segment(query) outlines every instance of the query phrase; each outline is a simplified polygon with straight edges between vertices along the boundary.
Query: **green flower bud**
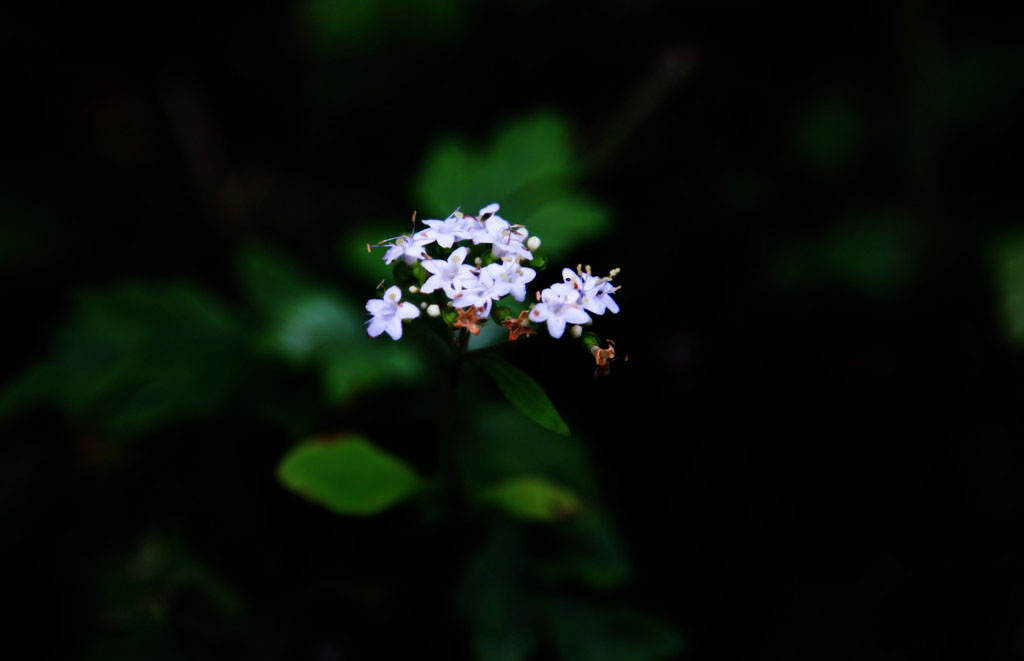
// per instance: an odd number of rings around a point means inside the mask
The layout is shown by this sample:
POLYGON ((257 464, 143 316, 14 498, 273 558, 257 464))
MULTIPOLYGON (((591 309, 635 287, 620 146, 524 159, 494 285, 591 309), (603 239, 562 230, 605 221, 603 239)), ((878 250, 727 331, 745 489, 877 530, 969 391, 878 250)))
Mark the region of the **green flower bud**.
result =
POLYGON ((511 309, 506 306, 495 306, 492 311, 492 318, 500 324, 506 320, 514 316, 511 309))
POLYGON ((601 342, 600 337, 596 333, 590 332, 584 332, 580 339, 589 353, 595 346, 599 346, 601 342))
POLYGON ((538 271, 542 271, 546 269, 548 261, 546 256, 542 255, 537 255, 535 254, 533 259, 527 262, 528 266, 538 271))

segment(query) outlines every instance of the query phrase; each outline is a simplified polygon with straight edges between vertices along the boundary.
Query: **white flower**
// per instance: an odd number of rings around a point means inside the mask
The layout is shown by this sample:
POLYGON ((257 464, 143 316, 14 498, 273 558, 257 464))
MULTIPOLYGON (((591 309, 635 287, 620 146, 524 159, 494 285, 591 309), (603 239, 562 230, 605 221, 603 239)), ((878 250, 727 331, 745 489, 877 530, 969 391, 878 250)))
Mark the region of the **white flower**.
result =
POLYGON ((429 229, 423 231, 418 234, 438 243, 441 247, 451 248, 454 242, 473 238, 480 226, 478 222, 461 214, 453 214, 444 220, 425 220, 424 223, 429 229))
POLYGON ((516 256, 526 259, 532 259, 534 255, 525 247, 524 242, 528 236, 527 228, 513 226, 496 214, 499 207, 497 204, 491 204, 480 211, 479 219, 483 224, 483 228, 479 230, 473 235, 472 239, 475 244, 492 243, 492 253, 495 257, 516 256))
POLYGON ((564 268, 562 272, 564 283, 579 292, 580 297, 579 302, 583 308, 595 314, 602 315, 607 309, 614 313, 619 313, 619 306, 610 296, 615 290, 609 279, 596 277, 591 274, 587 266, 587 272, 577 273, 568 268, 564 268))
POLYGON ((421 233, 413 236, 400 236, 393 239, 394 243, 390 244, 383 244, 390 246, 383 258, 386 264, 390 264, 398 258, 402 258, 407 264, 412 265, 421 259, 429 257, 423 247, 432 241, 421 233))
POLYGON ((531 321, 536 322, 546 321, 549 333, 553 338, 560 338, 563 334, 567 323, 576 324, 590 323, 592 320, 579 303, 579 292, 569 284, 556 284, 541 292, 541 300, 532 309, 529 316, 531 321))
POLYGON ((420 315, 420 310, 413 304, 406 302, 400 302, 401 296, 401 290, 396 286, 392 286, 385 293, 382 299, 372 299, 367 302, 366 308, 374 317, 369 321, 367 330, 370 337, 377 337, 384 331, 395 340, 401 339, 402 333, 402 320, 415 318, 420 315))
POLYGON ((486 318, 489 314, 493 300, 499 299, 508 292, 502 285, 497 283, 491 274, 482 270, 478 277, 464 289, 455 293, 453 297, 453 305, 458 308, 463 308, 471 306, 476 306, 479 318, 486 318))
POLYGON ((429 272, 433 274, 425 281, 420 290, 423 294, 429 294, 440 288, 451 298, 455 297, 457 291, 473 285, 476 280, 472 267, 463 263, 468 253, 468 247, 463 246, 453 251, 447 260, 424 260, 421 265, 429 272))
POLYGON ((516 301, 524 302, 526 295, 526 284, 532 281, 536 276, 536 271, 530 268, 521 266, 517 260, 507 258, 501 263, 494 263, 484 267, 483 271, 488 273, 495 281, 496 287, 505 289, 505 294, 510 293, 516 301))

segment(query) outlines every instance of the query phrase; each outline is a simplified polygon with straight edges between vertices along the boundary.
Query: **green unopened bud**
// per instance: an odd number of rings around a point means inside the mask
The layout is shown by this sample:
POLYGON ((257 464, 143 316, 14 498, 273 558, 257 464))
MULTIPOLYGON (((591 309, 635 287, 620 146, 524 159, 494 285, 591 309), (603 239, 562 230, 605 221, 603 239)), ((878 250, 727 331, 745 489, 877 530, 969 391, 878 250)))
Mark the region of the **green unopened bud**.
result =
POLYGON ((581 339, 588 352, 592 350, 594 346, 599 346, 601 342, 600 337, 596 333, 590 332, 586 332, 581 335, 581 339))
POLYGON ((420 284, 424 283, 430 275, 420 262, 417 262, 411 269, 412 274, 416 281, 420 284))
POLYGON ((496 306, 492 312, 492 317, 500 324, 513 316, 512 310, 506 306, 496 306))
POLYGON ((533 259, 529 261, 529 266, 534 269, 538 271, 542 271, 546 269, 548 261, 545 255, 534 255, 533 259))
POLYGON ((441 313, 441 317, 448 326, 453 326, 455 322, 458 318, 458 314, 456 309, 451 307, 446 307, 441 313))

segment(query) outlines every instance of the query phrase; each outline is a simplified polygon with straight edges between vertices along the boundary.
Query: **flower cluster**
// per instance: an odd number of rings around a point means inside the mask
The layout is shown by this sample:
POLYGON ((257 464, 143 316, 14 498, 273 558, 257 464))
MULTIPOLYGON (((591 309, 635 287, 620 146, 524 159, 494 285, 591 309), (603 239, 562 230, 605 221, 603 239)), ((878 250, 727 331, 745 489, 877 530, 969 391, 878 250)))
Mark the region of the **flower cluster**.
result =
POLYGON ((562 281, 535 293, 535 302, 528 303, 527 287, 546 266, 546 259, 537 253, 542 243, 538 237, 530 235, 524 226, 510 223, 497 215, 499 204, 490 204, 473 216, 457 211, 444 220, 425 220, 425 229, 384 241, 377 246, 387 248, 383 260, 388 264, 395 264, 395 277, 411 294, 423 297, 418 306, 401 301, 401 290, 396 286, 389 287, 382 299, 369 300, 366 307, 372 316, 368 323, 368 332, 373 338, 386 331, 394 340, 402 336, 401 320, 417 318, 421 309, 430 317, 442 317, 449 326, 478 335, 481 325, 491 318, 508 329, 510 342, 534 334, 531 323, 545 323, 548 334, 560 339, 571 324, 573 337, 581 337, 583 325, 592 323, 592 316, 619 312, 619 307, 611 296, 619 289, 611 284, 619 269, 603 277, 594 276, 589 266, 561 270, 562 281), (510 297, 524 308, 516 315, 508 306, 495 306, 506 297, 510 297))

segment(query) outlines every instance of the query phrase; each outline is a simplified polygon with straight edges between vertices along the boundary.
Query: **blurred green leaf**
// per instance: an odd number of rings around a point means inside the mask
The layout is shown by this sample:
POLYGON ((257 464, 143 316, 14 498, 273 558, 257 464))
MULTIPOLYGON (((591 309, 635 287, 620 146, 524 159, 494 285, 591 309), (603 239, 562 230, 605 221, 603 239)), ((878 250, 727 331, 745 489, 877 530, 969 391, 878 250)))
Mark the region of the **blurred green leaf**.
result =
POLYGON ((383 262, 383 256, 386 249, 380 248, 372 249, 372 252, 367 252, 367 244, 373 245, 396 234, 412 231, 413 225, 408 222, 404 225, 398 220, 389 224, 381 222, 360 226, 346 234, 340 247, 341 258, 348 269, 357 277, 361 278, 361 284, 373 286, 391 275, 391 268, 383 262), (392 234, 387 234, 388 229, 382 228, 390 228, 392 234))
POLYGON ((1017 344, 1024 344, 1024 236, 1017 235, 1005 237, 998 242, 994 249, 992 258, 995 275, 996 287, 1001 298, 1001 311, 1005 332, 1010 340, 1017 344))
POLYGON ((570 127, 565 119, 550 113, 538 113, 517 119, 498 128, 488 146, 476 149, 454 138, 443 139, 426 156, 415 182, 416 198, 428 213, 446 215, 458 207, 471 214, 493 201, 501 204, 501 215, 511 222, 523 224, 543 241, 542 253, 552 257, 561 256, 582 242, 599 236, 610 228, 610 216, 603 206, 577 189, 576 181, 580 175, 578 160, 570 140, 570 127))
POLYGON ((311 364, 320 371, 325 394, 331 402, 341 402, 362 391, 398 382, 408 383, 418 378, 424 371, 422 359, 413 345, 384 338, 368 338, 363 321, 367 316, 362 309, 342 294, 317 285, 287 260, 264 249, 252 247, 244 252, 239 264, 240 277, 247 295, 266 321, 265 344, 271 352, 297 364, 311 364))
POLYGON ((361 516, 376 514, 411 496, 420 486, 420 480, 414 470, 405 463, 359 437, 350 437, 342 439, 310 441, 293 448, 278 464, 278 478, 285 487, 327 507, 338 514, 361 516))
POLYGON ((519 565, 525 557, 516 532, 505 526, 498 526, 494 531, 488 544, 470 564, 463 584, 461 599, 463 610, 473 625, 473 645, 475 658, 481 661, 520 661, 529 657, 536 645, 531 599, 525 594, 519 574, 519 565))
POLYGON ((567 489, 543 478, 532 476, 523 476, 504 481, 484 491, 481 497, 484 501, 497 506, 513 516, 524 519, 538 521, 558 521, 570 517, 578 512, 582 505, 578 496, 567 489))
POLYGON ((553 529, 556 536, 561 553, 542 564, 541 569, 549 578, 573 578, 593 588, 607 588, 620 585, 629 579, 631 568, 621 543, 607 516, 591 508, 587 508, 562 525, 553 529))
POLYGON ((526 216, 521 222, 528 227, 532 235, 536 235, 542 239, 541 253, 549 255, 564 255, 574 250, 581 241, 593 236, 602 235, 612 227, 611 218, 606 209, 590 198, 579 196, 567 196, 541 205, 526 216))
POLYGON ((129 282, 79 296, 67 325, 57 332, 51 355, 5 391, 0 411, 5 411, 39 401, 50 401, 74 415, 93 414, 111 431, 137 433, 174 420, 209 413, 222 405, 238 385, 245 349, 238 323, 224 306, 194 286, 187 284, 148 284, 129 282))
POLYGON ((570 435, 570 431, 539 384, 526 373, 502 359, 495 357, 478 358, 474 362, 490 375, 507 399, 525 415, 542 427, 566 436, 570 435))
POLYGON ((509 405, 501 403, 492 405, 481 404, 474 408, 471 424, 473 443, 467 445, 462 452, 463 472, 467 490, 477 493, 498 482, 521 475, 540 475, 566 486, 590 502, 596 498, 596 489, 585 450, 578 439, 562 435, 540 428, 509 405))
POLYGON ((652 661, 674 657, 682 651, 682 640, 674 630, 661 621, 631 609, 609 607, 565 599, 551 599, 545 611, 551 626, 560 658, 566 661, 652 661))

